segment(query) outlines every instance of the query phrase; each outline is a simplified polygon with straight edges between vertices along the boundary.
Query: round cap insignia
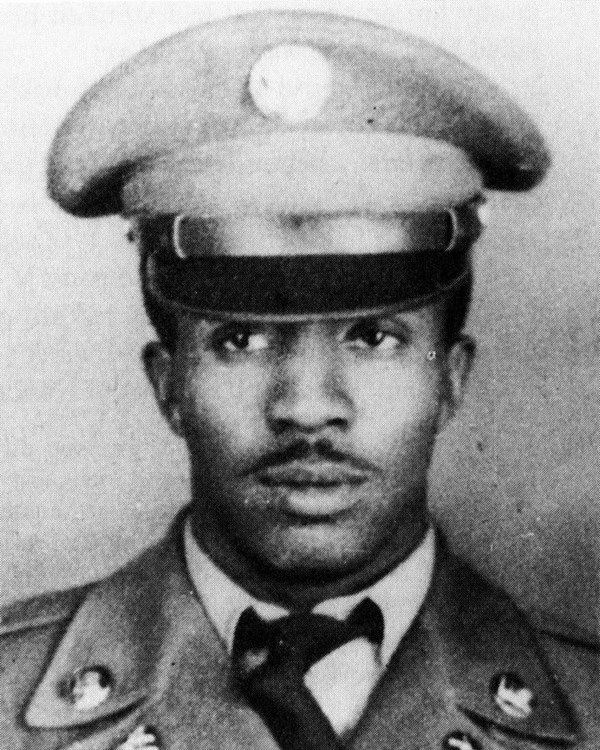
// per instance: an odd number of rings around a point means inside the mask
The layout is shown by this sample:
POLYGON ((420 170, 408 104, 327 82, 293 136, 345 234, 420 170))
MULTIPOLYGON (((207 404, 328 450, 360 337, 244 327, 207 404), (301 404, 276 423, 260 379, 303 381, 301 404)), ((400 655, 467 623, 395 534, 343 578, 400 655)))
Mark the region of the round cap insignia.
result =
POLYGON ((288 123, 299 123, 313 118, 318 115, 332 91, 332 73, 330 64, 323 53, 311 47, 302 45, 280 45, 264 53, 255 63, 250 73, 249 82, 249 90, 254 103, 261 113, 267 117, 279 117, 288 123))

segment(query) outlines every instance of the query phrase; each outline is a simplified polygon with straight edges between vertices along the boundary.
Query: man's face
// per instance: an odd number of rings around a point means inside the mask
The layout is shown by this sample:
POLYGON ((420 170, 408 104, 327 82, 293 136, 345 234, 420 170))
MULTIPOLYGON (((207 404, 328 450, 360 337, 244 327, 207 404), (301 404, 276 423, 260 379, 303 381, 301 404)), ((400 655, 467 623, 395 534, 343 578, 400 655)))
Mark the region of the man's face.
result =
MULTIPOLYGON (((409 552, 421 536, 426 520, 425 488, 435 437, 459 399, 468 365, 468 349, 462 341, 447 350, 442 337, 443 325, 436 305, 384 317, 254 324, 181 317, 178 344, 174 356, 157 346, 146 362, 162 408, 175 431, 186 440, 191 460, 194 532, 208 550, 222 537, 252 561, 289 576, 334 576, 355 572, 374 558, 392 537, 409 552)), ((388 251, 392 235, 389 220, 355 218, 353 232, 335 218, 316 221, 307 229, 273 227, 265 220, 262 237, 255 224, 251 233, 232 226, 222 233, 220 242, 260 243, 273 249, 275 242, 294 242, 299 251, 309 253, 319 243, 330 242, 334 251, 351 251, 359 240, 374 252, 388 251)))

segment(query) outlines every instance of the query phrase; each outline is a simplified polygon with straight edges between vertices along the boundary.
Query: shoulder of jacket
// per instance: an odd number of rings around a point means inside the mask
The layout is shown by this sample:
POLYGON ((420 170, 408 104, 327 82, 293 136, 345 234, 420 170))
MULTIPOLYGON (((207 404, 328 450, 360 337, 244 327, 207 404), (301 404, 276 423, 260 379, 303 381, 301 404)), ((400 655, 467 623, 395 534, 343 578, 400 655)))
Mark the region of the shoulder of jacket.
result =
POLYGON ((16 602, 0 605, 0 640, 9 634, 47 626, 69 620, 85 597, 98 587, 113 579, 123 580, 128 579, 137 580, 144 576, 149 564, 151 569, 155 568, 154 562, 157 557, 164 556, 164 550, 171 543, 163 540, 142 551, 133 559, 123 567, 104 577, 76 587, 40 594, 16 602))
POLYGON ((459 594, 464 592, 470 601, 483 602, 502 607, 511 606, 516 608, 543 641, 555 642, 558 647, 562 646, 568 649, 596 652, 600 651, 600 633, 572 621, 542 610, 530 609, 515 605, 507 593, 480 573, 468 563, 448 551, 443 535, 439 541, 446 559, 450 564, 451 575, 458 583, 457 590, 459 594))
POLYGON ((23 600, 0 606, 0 638, 10 634, 54 624, 69 619, 88 587, 83 586, 66 590, 42 594, 23 600))

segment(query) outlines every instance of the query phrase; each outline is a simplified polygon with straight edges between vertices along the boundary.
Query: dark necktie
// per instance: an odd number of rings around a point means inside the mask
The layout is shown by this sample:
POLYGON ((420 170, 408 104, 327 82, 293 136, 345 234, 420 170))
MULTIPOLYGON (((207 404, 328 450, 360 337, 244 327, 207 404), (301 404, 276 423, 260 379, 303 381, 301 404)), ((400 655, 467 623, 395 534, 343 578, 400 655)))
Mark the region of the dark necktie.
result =
POLYGON ((363 637, 376 644, 382 641, 384 624, 380 608, 367 597, 354 609, 344 622, 332 617, 307 613, 294 614, 268 622, 261 619, 252 607, 247 608, 241 615, 235 630, 232 657, 234 668, 243 693, 254 710, 260 715, 283 750, 340 750, 343 746, 325 715, 304 683, 304 676, 310 667, 329 653, 355 639, 363 637))

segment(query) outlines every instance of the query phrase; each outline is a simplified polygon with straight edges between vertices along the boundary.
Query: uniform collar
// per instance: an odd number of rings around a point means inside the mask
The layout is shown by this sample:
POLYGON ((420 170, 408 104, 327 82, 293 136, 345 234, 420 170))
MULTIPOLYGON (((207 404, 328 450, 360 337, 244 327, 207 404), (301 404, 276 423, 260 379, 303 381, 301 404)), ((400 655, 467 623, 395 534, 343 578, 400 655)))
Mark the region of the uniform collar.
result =
MULTIPOLYGON (((389 573, 370 587, 356 594, 334 598, 322 602, 312 610, 316 613, 344 619, 361 600, 369 596, 380 607, 385 623, 381 654, 382 664, 387 664, 390 658, 417 615, 426 597, 432 578, 435 554, 435 534, 431 526, 423 540, 410 556, 389 573)), ((201 549, 194 538, 188 518, 184 530, 184 549, 188 572, 208 616, 228 651, 231 652, 235 628, 241 613, 251 605, 262 618, 269 620, 289 614, 288 610, 268 602, 258 600, 231 580, 201 549)))
MULTIPOLYGON (((190 737, 175 736, 170 742, 179 747, 195 747, 191 727, 197 722, 204 726, 205 748, 223 746, 233 737, 231 748, 252 746, 246 731, 255 724, 232 695, 227 651, 200 603, 188 574, 182 544, 182 523, 180 519, 166 539, 120 571, 90 588, 66 629, 24 711, 25 726, 36 729, 81 728, 87 735, 101 719, 103 727, 128 713, 150 716, 173 732, 188 733, 190 737), (77 711, 65 693, 65 685, 76 671, 93 666, 102 667, 112 675, 112 690, 107 700, 91 711, 77 711)), ((408 704, 422 708, 421 722, 444 715, 463 716, 475 726, 489 726, 510 735, 566 744, 577 741, 577 727, 554 676, 538 647, 532 629, 507 598, 438 546, 433 581, 419 614, 390 663, 377 694, 361 724, 363 733, 402 732, 399 716, 408 704), (528 719, 516 719, 506 715, 494 703, 489 689, 495 676, 518 673, 535 695, 535 709, 528 719)), ((374 746, 388 747, 383 741, 374 740, 374 746)))

